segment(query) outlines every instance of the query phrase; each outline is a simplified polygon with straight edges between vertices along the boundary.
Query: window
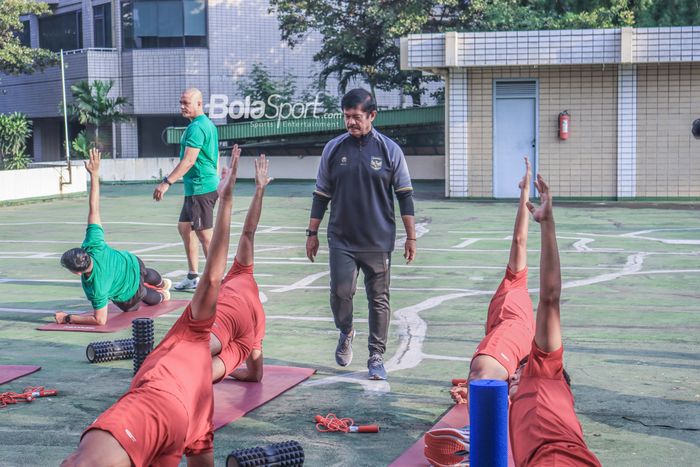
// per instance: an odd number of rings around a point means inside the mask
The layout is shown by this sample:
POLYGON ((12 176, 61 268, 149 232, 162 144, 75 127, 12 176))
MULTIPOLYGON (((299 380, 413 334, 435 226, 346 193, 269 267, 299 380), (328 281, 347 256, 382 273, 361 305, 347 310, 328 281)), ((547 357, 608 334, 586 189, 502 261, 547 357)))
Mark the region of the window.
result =
POLYGON ((21 44, 26 47, 31 47, 30 36, 30 21, 22 21, 23 27, 22 31, 17 31, 16 36, 20 41, 21 44))
POLYGON ((127 49, 189 47, 207 47, 206 26, 206 0, 122 0, 122 17, 123 47, 127 49))
POLYGON ((39 19, 39 37, 40 47, 56 52, 60 50, 74 50, 82 48, 82 11, 75 11, 68 13, 55 15, 44 17, 39 19))
POLYGON ((180 116, 171 115, 169 116, 158 116, 138 117, 137 120, 139 151, 138 158, 159 157, 179 157, 180 146, 176 144, 168 144, 164 142, 165 130, 169 127, 185 127, 190 123, 188 119, 180 116))
POLYGON ((112 48, 112 34, 111 11, 111 3, 107 3, 93 7, 93 20, 94 42, 94 47, 99 48, 112 48))

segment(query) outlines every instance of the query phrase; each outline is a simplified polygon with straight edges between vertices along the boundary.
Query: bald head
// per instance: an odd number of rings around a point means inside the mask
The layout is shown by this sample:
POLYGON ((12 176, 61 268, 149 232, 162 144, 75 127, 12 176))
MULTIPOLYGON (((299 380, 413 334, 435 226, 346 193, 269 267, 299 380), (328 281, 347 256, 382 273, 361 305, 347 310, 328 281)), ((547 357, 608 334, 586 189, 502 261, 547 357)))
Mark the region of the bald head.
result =
POLYGON ((203 114, 203 99, 201 91, 196 88, 187 88, 182 94, 180 98, 180 106, 182 115, 191 120, 203 114))

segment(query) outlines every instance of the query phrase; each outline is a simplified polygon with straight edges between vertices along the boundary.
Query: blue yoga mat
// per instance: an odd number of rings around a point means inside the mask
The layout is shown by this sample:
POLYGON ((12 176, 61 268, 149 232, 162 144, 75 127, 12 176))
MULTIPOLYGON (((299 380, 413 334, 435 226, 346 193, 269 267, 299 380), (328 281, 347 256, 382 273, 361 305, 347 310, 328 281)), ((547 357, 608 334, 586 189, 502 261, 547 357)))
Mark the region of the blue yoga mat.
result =
POLYGON ((469 383, 470 445, 470 466, 475 467, 508 467, 508 386, 505 381, 497 380, 476 380, 469 383))

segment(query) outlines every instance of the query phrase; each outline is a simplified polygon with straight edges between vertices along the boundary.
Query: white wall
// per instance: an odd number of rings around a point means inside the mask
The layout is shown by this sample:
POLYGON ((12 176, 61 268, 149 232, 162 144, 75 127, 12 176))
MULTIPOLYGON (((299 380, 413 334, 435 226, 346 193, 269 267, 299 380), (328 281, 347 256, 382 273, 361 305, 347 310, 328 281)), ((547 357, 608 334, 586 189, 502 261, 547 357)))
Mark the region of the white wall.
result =
POLYGON ((0 201, 6 201, 55 196, 76 193, 87 192, 87 172, 81 166, 73 166, 71 184, 61 185, 61 181, 68 182, 69 176, 67 167, 57 167, 35 168, 20 170, 8 170, 0 171, 0 201))
MULTIPOLYGON (((101 181, 153 181, 160 180, 169 173, 177 164, 178 158, 138 158, 134 159, 104 159, 101 163, 101 181)), ((320 156, 292 157, 280 157, 270 157, 270 171, 272 177, 287 179, 312 180, 316 177, 320 156)), ((418 180, 444 180, 444 156, 406 156, 407 161, 412 178, 418 180)), ((239 165, 238 178, 247 179, 253 178, 254 174, 253 157, 244 157, 239 165)), ((220 164, 228 164, 228 157, 222 157, 220 164)))

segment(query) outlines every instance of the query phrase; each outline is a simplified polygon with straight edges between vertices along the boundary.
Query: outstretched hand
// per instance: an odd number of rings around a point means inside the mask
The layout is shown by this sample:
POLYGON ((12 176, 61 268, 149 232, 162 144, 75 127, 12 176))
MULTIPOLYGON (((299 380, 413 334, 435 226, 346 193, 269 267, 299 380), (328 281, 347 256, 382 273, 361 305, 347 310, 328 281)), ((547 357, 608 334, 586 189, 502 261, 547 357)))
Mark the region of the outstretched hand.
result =
POLYGON ((225 167, 222 169, 221 178, 217 188, 217 193, 220 199, 231 199, 233 190, 237 176, 237 171, 241 153, 239 146, 235 144, 231 152, 230 162, 229 167, 225 167))
POLYGON ((526 156, 524 156, 525 166, 526 169, 523 177, 519 183, 518 186, 520 190, 526 190, 529 192, 530 183, 531 179, 531 168, 529 158, 526 156))
POLYGON ((540 174, 537 174, 537 180, 534 182, 535 186, 540 194, 540 206, 536 207, 530 202, 527 202, 527 206, 532 215, 534 220, 539 223, 546 222, 553 220, 552 207, 552 198, 549 192, 549 188, 540 174))
POLYGON ((255 180, 257 188, 264 188, 274 179, 271 177, 269 177, 269 160, 265 158, 265 154, 260 154, 259 158, 254 161, 255 165, 255 180))
POLYGON ((100 151, 96 148, 92 148, 89 152, 89 160, 85 160, 85 168, 93 177, 99 174, 99 169, 100 165, 101 155, 100 151))

